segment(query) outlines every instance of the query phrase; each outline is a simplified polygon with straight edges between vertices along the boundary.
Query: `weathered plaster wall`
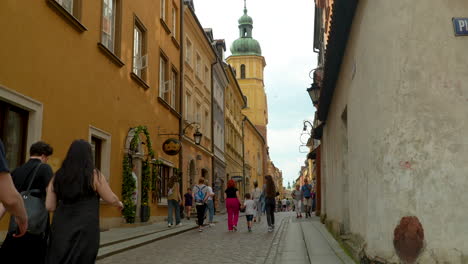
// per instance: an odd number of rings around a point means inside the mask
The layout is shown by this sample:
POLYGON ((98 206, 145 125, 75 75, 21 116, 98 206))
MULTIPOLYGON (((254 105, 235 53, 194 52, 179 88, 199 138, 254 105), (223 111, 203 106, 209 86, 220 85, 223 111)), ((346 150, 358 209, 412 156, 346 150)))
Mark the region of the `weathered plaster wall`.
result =
POLYGON ((442 1, 364 0, 359 3, 341 72, 324 132, 323 144, 324 152, 322 164, 326 189, 324 207, 328 218, 343 223, 345 219, 345 201, 349 199, 350 231, 363 237, 367 244, 367 253, 371 256, 377 256, 397 262, 393 247, 393 231, 402 216, 415 215, 421 222, 425 231, 426 247, 419 263, 465 263, 468 253, 467 216, 468 204, 463 202, 468 199, 466 173, 468 169, 468 110, 466 106, 468 99, 468 68, 466 51, 468 37, 454 37, 452 18, 466 16, 468 8, 463 0, 442 1), (348 118, 348 150, 346 155, 342 114, 347 104, 348 118), (346 170, 349 174, 349 195, 345 194, 346 170))

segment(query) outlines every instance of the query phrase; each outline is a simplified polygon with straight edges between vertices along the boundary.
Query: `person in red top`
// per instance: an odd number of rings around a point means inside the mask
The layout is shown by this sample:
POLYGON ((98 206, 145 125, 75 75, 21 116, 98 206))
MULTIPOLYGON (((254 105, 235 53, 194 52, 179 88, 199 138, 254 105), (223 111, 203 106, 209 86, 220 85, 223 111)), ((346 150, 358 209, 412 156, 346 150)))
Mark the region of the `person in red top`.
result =
POLYGON ((237 231, 237 227, 240 207, 240 202, 238 198, 239 196, 239 192, 237 188, 236 187, 236 183, 233 179, 229 180, 227 184, 227 188, 225 191, 225 195, 226 207, 228 214, 228 228, 229 232, 233 231, 237 231))

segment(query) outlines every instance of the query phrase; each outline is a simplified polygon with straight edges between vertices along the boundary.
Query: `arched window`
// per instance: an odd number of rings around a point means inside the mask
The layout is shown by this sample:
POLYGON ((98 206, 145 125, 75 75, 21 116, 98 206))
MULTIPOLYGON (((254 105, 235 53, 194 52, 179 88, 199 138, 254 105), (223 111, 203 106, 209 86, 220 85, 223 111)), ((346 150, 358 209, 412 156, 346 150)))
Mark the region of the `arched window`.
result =
POLYGON ((245 70, 245 66, 243 63, 241 66, 241 79, 245 79, 246 77, 245 72, 246 68, 245 70))

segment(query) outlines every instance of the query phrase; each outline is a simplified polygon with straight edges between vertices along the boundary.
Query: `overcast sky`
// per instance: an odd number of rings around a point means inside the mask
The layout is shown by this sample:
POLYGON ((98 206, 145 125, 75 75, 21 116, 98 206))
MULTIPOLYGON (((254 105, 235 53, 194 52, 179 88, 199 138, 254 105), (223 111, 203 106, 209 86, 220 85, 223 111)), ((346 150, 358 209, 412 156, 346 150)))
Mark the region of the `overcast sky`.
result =
MULTIPOLYGON (((267 95, 269 112, 268 139, 270 150, 270 156, 276 167, 283 171, 284 186, 298 177, 300 168, 304 163, 307 154, 299 152, 300 139, 304 120, 312 121, 315 110, 306 91, 312 80, 309 77, 309 72, 317 66, 316 55, 313 51, 313 30, 314 0, 295 0, 291 1, 269 0, 247 0, 248 14, 252 17, 254 22, 253 37, 260 42, 262 53, 266 60, 267 65, 265 69, 265 87, 267 95)), ((194 0, 195 11, 203 27, 212 28, 215 39, 225 39, 227 47, 226 57, 230 55, 230 47, 232 42, 239 37, 238 20, 243 14, 244 0, 194 0)))

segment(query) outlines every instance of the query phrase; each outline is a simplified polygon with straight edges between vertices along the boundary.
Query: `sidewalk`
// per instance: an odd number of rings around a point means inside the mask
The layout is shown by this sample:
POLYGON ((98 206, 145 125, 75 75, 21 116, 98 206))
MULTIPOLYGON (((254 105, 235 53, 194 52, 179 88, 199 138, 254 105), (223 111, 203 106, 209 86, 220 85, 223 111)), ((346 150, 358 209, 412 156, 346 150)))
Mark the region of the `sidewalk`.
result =
POLYGON ((110 229, 109 231, 101 232, 100 237, 100 247, 97 259, 100 259, 130 249, 172 236, 197 228, 194 217, 190 220, 182 220, 182 226, 178 227, 168 227, 166 222, 157 222, 157 223, 140 226, 130 227, 125 227, 110 229))
POLYGON ((302 264, 306 263, 315 264, 356 264, 344 251, 337 242, 320 222, 319 218, 314 216, 312 219, 297 219, 293 215, 287 222, 283 236, 278 248, 277 255, 275 261, 276 264, 284 263, 293 264, 302 264))

